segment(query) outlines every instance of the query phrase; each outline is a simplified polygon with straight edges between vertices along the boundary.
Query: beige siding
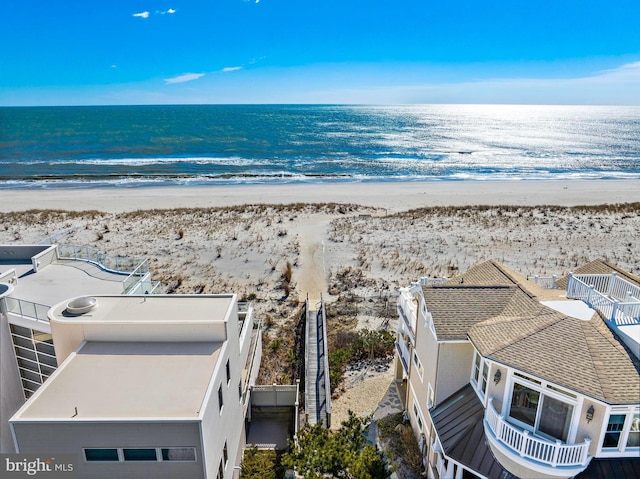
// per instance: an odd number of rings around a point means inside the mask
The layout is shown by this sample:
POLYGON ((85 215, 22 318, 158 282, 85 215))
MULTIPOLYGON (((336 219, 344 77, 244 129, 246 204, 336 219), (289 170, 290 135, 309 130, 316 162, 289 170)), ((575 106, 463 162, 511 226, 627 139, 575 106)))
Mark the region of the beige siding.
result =
POLYGON ((503 401, 506 386, 508 383, 508 368, 502 365, 496 363, 492 363, 488 374, 487 399, 488 404, 488 398, 493 397, 493 404, 499 414, 504 414, 503 401), (501 374, 500 382, 496 385, 494 382, 494 376, 497 370, 500 370, 501 374))
POLYGON ((440 355, 437 360, 438 369, 437 374, 437 383, 435 386, 435 392, 436 404, 438 404, 455 392, 470 382, 471 371, 473 356, 473 346, 469 343, 440 343, 440 355))
POLYGON ((583 442, 586 437, 591 438, 592 441, 588 453, 594 457, 603 439, 601 432, 603 428, 603 423, 608 419, 607 410, 605 406, 587 399, 583 402, 582 409, 579 414, 580 419, 575 442, 579 443, 583 442), (586 417, 586 412, 592 404, 594 408, 593 420, 591 422, 587 422, 586 417))
POLYGON ((429 383, 435 391, 438 362, 438 349, 440 346, 437 342, 431 330, 424 325, 424 321, 420 320, 417 325, 416 338, 416 346, 415 351, 423 367, 423 376, 421 380, 413 359, 413 352, 410 359, 411 365, 411 369, 410 382, 415 392, 422 415, 426 419, 428 416, 427 402, 428 388, 429 383))

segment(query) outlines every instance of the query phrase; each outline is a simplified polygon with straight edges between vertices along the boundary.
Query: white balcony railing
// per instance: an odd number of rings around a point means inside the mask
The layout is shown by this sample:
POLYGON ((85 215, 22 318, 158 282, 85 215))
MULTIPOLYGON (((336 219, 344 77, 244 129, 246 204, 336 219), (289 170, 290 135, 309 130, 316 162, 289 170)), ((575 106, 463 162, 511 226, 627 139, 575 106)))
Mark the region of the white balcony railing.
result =
POLYGON ((567 466, 579 466, 586 467, 590 459, 588 453, 591 440, 587 438, 581 444, 564 444, 558 440, 554 442, 532 435, 529 431, 519 428, 506 421, 502 415, 498 414, 493 405, 493 398, 490 398, 485 413, 485 428, 488 427, 495 438, 515 454, 523 458, 537 462, 552 468, 567 466))
POLYGON ((607 319, 619 326, 640 323, 640 288, 636 285, 618 277, 615 272, 609 275, 576 275, 570 274, 567 286, 567 297, 581 300, 602 314, 607 319))

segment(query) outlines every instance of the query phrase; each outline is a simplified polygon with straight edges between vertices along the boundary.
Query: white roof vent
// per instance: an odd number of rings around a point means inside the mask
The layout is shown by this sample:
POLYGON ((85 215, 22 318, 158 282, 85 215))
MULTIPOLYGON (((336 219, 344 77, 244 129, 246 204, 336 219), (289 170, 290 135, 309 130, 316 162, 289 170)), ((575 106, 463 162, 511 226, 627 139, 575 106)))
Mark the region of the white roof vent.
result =
POLYGON ((96 307, 98 303, 96 297, 83 296, 85 297, 79 297, 72 300, 67 304, 66 311, 68 314, 75 315, 81 315, 86 313, 90 311, 96 307))

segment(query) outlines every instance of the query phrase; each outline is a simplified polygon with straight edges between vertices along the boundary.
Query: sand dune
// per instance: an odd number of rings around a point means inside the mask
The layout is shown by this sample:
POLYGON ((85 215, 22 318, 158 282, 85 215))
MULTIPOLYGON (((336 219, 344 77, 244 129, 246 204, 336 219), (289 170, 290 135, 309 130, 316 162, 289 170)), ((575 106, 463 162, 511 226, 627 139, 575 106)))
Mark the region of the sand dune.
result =
MULTIPOLYGON (((295 370, 292 332, 299 313, 299 300, 326 298, 330 305, 333 329, 359 327, 395 327, 395 297, 397 288, 422 276, 449 276, 491 257, 524 274, 561 275, 590 260, 603 257, 636 274, 640 273, 640 243, 636 240, 640 225, 640 204, 638 182, 596 181, 592 182, 408 183, 234 187, 110 190, 0 190, 0 243, 38 243, 57 233, 60 243, 87 244, 112 255, 148 257, 154 278, 164 282, 166 292, 187 293, 237 292, 240 297, 251 299, 266 326, 262 380, 266 383, 291 381, 295 370), (579 208, 575 205, 596 205, 627 202, 624 206, 579 208), (56 208, 67 212, 36 212, 27 210, 56 208)), ((366 395, 346 394, 333 407, 337 418, 349 408, 370 412, 385 392, 384 380, 371 391, 358 380, 346 384, 367 391, 366 395)))

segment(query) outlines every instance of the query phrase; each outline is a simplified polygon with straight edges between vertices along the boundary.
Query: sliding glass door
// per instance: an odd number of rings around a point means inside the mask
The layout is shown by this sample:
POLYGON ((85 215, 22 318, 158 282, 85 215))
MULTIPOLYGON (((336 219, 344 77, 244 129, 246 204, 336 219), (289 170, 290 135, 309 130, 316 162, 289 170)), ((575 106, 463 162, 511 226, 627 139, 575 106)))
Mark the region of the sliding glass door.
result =
POLYGON ((553 440, 558 439, 566 443, 570 427, 573 410, 573 405, 555 398, 545 392, 514 381, 511 398, 509 416, 516 424, 539 435, 553 440))

